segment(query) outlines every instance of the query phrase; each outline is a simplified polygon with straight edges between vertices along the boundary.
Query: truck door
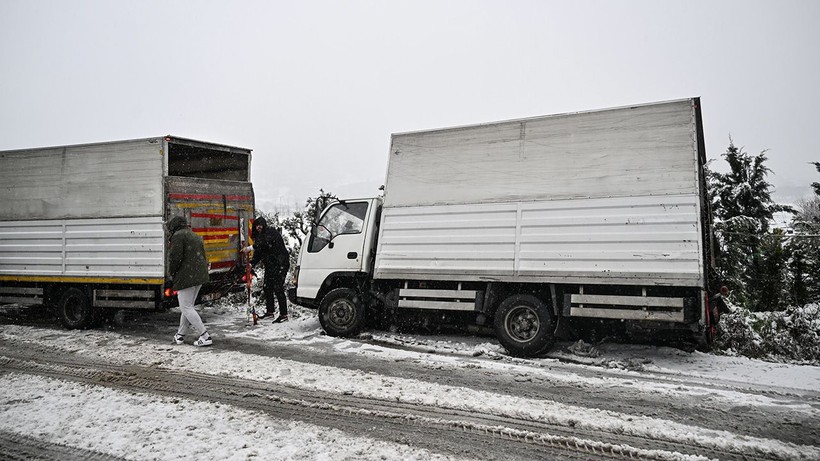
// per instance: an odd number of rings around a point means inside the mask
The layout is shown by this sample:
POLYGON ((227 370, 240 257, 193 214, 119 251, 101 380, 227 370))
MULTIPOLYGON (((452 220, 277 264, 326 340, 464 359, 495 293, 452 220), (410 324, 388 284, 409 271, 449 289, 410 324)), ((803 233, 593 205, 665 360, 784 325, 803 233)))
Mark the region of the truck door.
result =
POLYGON ((368 201, 337 202, 325 211, 305 242, 306 247, 301 253, 298 293, 297 297, 315 298, 325 279, 331 274, 339 272, 361 272, 366 259, 364 252, 364 243, 368 232, 367 228, 369 205, 368 201))

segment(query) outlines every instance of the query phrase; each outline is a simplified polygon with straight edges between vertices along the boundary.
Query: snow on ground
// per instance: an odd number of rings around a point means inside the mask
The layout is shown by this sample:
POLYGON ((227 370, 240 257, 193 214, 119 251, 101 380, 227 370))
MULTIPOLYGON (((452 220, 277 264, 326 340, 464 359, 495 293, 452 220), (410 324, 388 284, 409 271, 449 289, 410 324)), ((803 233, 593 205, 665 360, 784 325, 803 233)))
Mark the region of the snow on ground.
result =
MULTIPOLYGON (((204 317, 215 339, 215 347, 202 350, 189 345, 177 346, 140 337, 124 336, 116 332, 51 330, 17 326, 4 326, 0 334, 5 339, 22 343, 47 341, 51 347, 104 359, 113 363, 135 364, 237 377, 293 387, 464 410, 479 411, 528 419, 603 429, 684 442, 696 440, 699 444, 721 448, 736 446, 764 448, 787 457, 820 458, 818 447, 798 446, 773 440, 737 436, 731 433, 688 426, 660 419, 564 405, 548 400, 530 399, 377 374, 268 357, 264 361, 253 355, 219 348, 219 341, 230 337, 257 340, 273 348, 277 342, 285 342, 319 352, 332 348, 341 352, 394 361, 410 360, 436 367, 464 367, 531 376, 593 388, 603 386, 630 385, 646 392, 674 394, 764 406, 777 404, 764 395, 751 396, 737 391, 693 386, 681 386, 678 380, 691 383, 693 375, 707 383, 713 380, 735 380, 740 387, 761 385, 787 389, 813 391, 820 388, 820 367, 787 365, 646 346, 608 345, 593 349, 580 344, 558 347, 551 358, 535 360, 513 359, 503 355, 501 347, 490 338, 457 336, 416 336, 372 332, 371 341, 363 342, 323 336, 315 312, 293 308, 291 322, 271 327, 268 320, 259 326, 249 326, 242 308, 228 305, 205 309, 204 317), (614 370, 600 377, 581 372, 590 366, 578 363, 579 374, 568 372, 566 365, 558 372, 549 369, 559 356, 614 370), (667 380, 636 380, 637 370, 649 371, 667 380)), ((791 409, 820 419, 820 413, 809 405, 795 400, 791 409)), ((8 392, 19 386, 3 385, 2 399, 19 400, 8 392)), ((319 447, 311 459, 323 457, 319 433, 313 435, 319 447)), ((155 397, 136 398, 167 406, 168 401, 155 397)), ((415 452, 401 453, 400 459, 416 456, 415 452)), ((171 438, 165 444, 179 443, 179 439, 171 438)), ((169 324, 169 342, 175 328, 169 324)), ((359 442, 350 441, 352 453, 359 442)), ((366 458, 371 452, 366 453, 352 458, 366 458)), ((128 424, 121 417, 117 424, 128 424)))
POLYGON ((263 414, 218 404, 139 393, 131 393, 24 374, 7 374, 0 377, 0 430, 22 434, 55 443, 137 460, 157 459, 270 460, 325 460, 348 459, 374 460, 395 459, 451 459, 419 449, 362 437, 350 437, 340 431, 298 422, 273 419, 263 414))
POLYGON ((245 321, 241 307, 221 306, 205 310, 208 323, 218 328, 225 336, 251 338, 269 343, 282 342, 304 344, 306 348, 319 343, 328 344, 341 351, 374 355, 397 360, 406 359, 421 360, 445 364, 462 363, 465 357, 485 356, 500 360, 477 362, 486 367, 515 368, 516 364, 524 366, 527 373, 533 373, 532 366, 543 366, 560 359, 622 371, 627 378, 630 371, 648 371, 666 376, 673 382, 675 377, 702 378, 704 383, 715 381, 732 381, 741 386, 768 386, 786 389, 813 391, 820 389, 820 367, 769 362, 738 356, 723 356, 695 351, 688 352, 674 348, 624 344, 605 344, 594 347, 584 345, 559 343, 544 359, 534 360, 512 358, 506 355, 502 346, 491 337, 444 335, 411 335, 382 332, 372 332, 367 335, 377 344, 354 343, 343 339, 324 336, 314 311, 297 307, 291 309, 293 321, 271 328, 267 321, 255 328, 245 321), (391 348, 390 345, 402 346, 402 349, 391 348))

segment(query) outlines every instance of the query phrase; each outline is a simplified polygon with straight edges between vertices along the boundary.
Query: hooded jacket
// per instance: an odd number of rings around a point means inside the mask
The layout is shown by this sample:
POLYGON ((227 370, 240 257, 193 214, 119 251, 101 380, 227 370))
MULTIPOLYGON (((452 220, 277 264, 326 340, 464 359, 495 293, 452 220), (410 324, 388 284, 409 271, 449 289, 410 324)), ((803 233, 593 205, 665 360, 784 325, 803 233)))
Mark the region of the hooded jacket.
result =
POLYGON ((170 249, 168 255, 168 274, 172 279, 174 291, 205 284, 209 281, 208 268, 208 262, 202 238, 189 229, 185 218, 176 216, 168 222, 167 227, 170 234, 170 249))
POLYGON ((259 217, 254 222, 254 227, 252 235, 254 241, 253 245, 254 253, 251 264, 255 265, 261 261, 264 265, 266 272, 286 272, 289 268, 289 264, 290 256, 280 232, 278 229, 268 227, 265 217, 259 217), (262 226, 261 232, 256 231, 257 224, 262 226))

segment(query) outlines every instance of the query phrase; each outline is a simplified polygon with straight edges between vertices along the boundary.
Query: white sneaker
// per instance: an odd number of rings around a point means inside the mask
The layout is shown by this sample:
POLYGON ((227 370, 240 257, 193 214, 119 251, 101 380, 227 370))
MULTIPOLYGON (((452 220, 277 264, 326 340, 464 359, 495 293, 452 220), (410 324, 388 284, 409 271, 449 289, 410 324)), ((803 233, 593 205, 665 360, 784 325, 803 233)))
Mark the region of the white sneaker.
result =
POLYGON ((173 342, 174 340, 175 344, 179 345, 184 343, 184 336, 179 334, 175 334, 174 337, 173 342))
POLYGON ((212 345, 212 340, 209 334, 206 332, 197 339, 193 344, 195 346, 199 347, 212 345))

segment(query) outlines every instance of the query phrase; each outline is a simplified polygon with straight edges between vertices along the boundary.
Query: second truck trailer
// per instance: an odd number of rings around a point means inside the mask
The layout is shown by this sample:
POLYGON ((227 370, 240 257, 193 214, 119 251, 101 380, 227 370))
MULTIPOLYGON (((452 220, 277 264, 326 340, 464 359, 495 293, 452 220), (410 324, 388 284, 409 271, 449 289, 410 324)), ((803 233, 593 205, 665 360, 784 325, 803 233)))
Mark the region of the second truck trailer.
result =
POLYGON ((211 281, 201 292, 201 300, 220 296, 235 280, 242 242, 248 237, 248 223, 254 214, 254 193, 250 178, 251 150, 170 136, 153 138, 0 152, 0 303, 54 306, 60 319, 68 329, 91 326, 104 309, 157 309, 174 302, 174 294, 166 288, 167 234, 163 224, 174 216, 182 216, 205 241, 211 281))

